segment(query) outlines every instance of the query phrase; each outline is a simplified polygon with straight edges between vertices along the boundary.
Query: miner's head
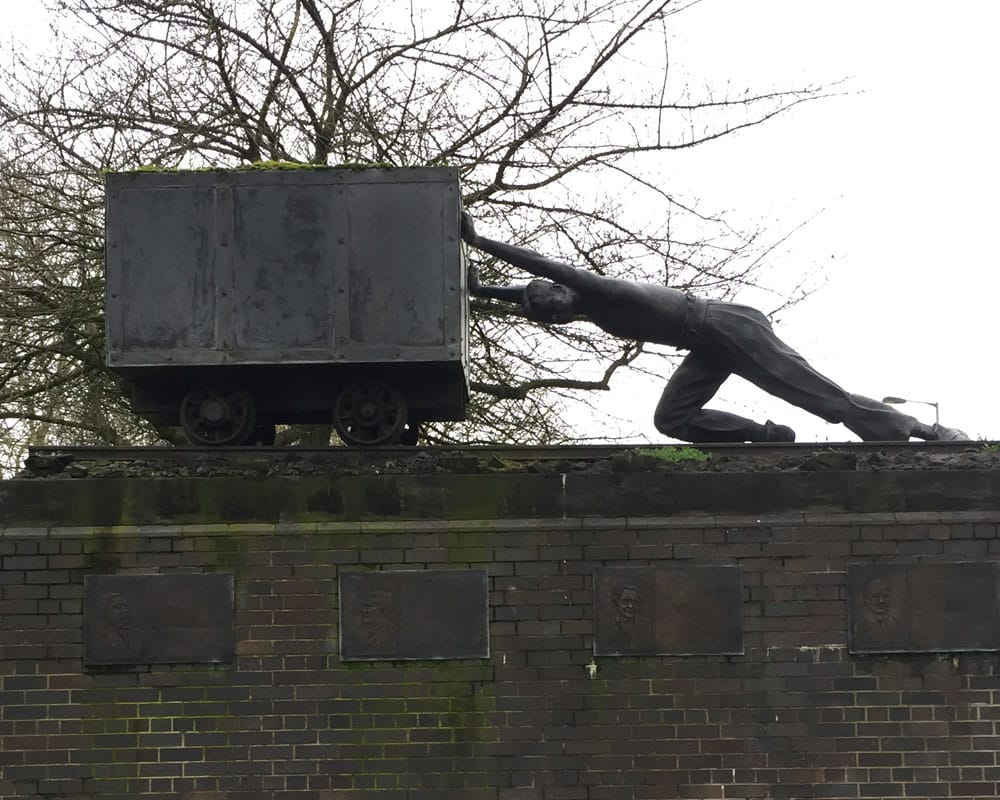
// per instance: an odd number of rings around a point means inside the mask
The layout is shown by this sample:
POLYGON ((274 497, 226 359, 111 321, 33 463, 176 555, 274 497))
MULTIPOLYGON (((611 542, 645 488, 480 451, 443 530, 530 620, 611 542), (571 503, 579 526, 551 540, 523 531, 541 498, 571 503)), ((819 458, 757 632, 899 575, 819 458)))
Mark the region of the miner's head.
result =
POLYGON ((533 280, 525 287, 522 306, 526 316, 533 321, 547 323, 566 323, 572 321, 577 314, 580 297, 574 290, 561 284, 541 279, 533 280))

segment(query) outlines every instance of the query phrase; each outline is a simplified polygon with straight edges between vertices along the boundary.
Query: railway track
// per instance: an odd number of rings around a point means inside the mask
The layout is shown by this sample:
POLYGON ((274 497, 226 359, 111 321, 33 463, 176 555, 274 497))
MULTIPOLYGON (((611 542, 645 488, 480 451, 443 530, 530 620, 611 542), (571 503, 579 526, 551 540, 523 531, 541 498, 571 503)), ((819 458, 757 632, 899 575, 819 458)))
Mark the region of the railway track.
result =
POLYGON ((363 448, 347 447, 245 447, 235 448, 181 447, 31 447, 19 478, 128 476, 329 474, 524 471, 625 471, 654 468, 711 471, 747 471, 801 469, 867 469, 1000 468, 1000 447, 993 442, 958 442, 812 443, 750 444, 590 444, 547 446, 440 446, 363 448))

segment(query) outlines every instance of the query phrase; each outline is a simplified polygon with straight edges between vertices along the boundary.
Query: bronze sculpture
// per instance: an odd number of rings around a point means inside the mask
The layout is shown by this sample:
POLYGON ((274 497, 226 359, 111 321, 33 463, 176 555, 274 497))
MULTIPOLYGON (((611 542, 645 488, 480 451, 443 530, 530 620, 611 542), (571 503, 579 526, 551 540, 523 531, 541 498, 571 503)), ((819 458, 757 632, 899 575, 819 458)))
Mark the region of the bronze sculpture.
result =
POLYGON ((561 324, 583 317, 614 336, 678 347, 689 351, 666 385, 654 413, 656 430, 672 438, 694 442, 792 442, 796 435, 790 427, 767 421, 762 424, 732 413, 702 408, 731 374, 739 375, 763 390, 832 423, 842 423, 864 441, 904 441, 912 437, 928 440, 968 440, 964 432, 938 424, 926 425, 884 403, 846 391, 819 372, 775 335, 768 319, 758 310, 734 303, 704 299, 664 286, 606 277, 547 258, 531 250, 495 241, 477 234, 471 215, 463 212, 462 235, 465 242, 538 277, 524 286, 497 287, 480 285, 476 271, 470 270, 470 291, 477 296, 520 303, 527 317, 533 321, 561 324))

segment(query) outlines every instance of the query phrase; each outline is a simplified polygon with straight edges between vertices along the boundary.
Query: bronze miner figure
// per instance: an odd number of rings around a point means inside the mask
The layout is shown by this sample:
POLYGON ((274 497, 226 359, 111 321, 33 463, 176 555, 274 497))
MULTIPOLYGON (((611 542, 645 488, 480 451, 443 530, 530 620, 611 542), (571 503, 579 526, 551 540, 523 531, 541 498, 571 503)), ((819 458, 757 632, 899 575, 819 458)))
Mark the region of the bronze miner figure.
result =
POLYGON ((477 234, 471 215, 463 213, 462 236, 468 244, 539 277, 524 286, 501 287, 480 285, 476 271, 470 269, 470 291, 477 296, 519 303, 530 320, 546 323, 567 323, 578 318, 587 319, 614 336, 673 346, 689 351, 667 383, 653 415, 656 429, 668 437, 691 442, 792 442, 796 435, 790 427, 769 421, 758 423, 735 414, 703 408, 729 375, 737 374, 770 394, 833 423, 841 423, 865 441, 968 439, 964 432, 936 424, 928 426, 882 402, 846 391, 814 369, 805 359, 775 335, 767 318, 758 310, 738 304, 701 298, 669 287, 611 278, 549 259, 533 251, 493 240, 477 234))

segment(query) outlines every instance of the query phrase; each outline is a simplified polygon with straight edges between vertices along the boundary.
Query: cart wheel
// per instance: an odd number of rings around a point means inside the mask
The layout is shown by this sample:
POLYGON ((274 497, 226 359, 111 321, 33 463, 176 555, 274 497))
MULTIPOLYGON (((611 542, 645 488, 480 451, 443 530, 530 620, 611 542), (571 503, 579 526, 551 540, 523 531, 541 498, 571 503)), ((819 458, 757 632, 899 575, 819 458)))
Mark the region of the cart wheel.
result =
POLYGON ((255 407, 252 397, 243 389, 232 382, 197 384, 188 391, 181 404, 180 421, 185 434, 193 444, 205 446, 227 446, 244 444, 253 436, 255 425, 255 407))
POLYGON ((349 385, 339 393, 334 410, 334 424, 341 438, 347 445, 370 446, 396 443, 404 430, 407 417, 405 401, 400 393, 389 385, 373 380, 361 380, 349 385))

